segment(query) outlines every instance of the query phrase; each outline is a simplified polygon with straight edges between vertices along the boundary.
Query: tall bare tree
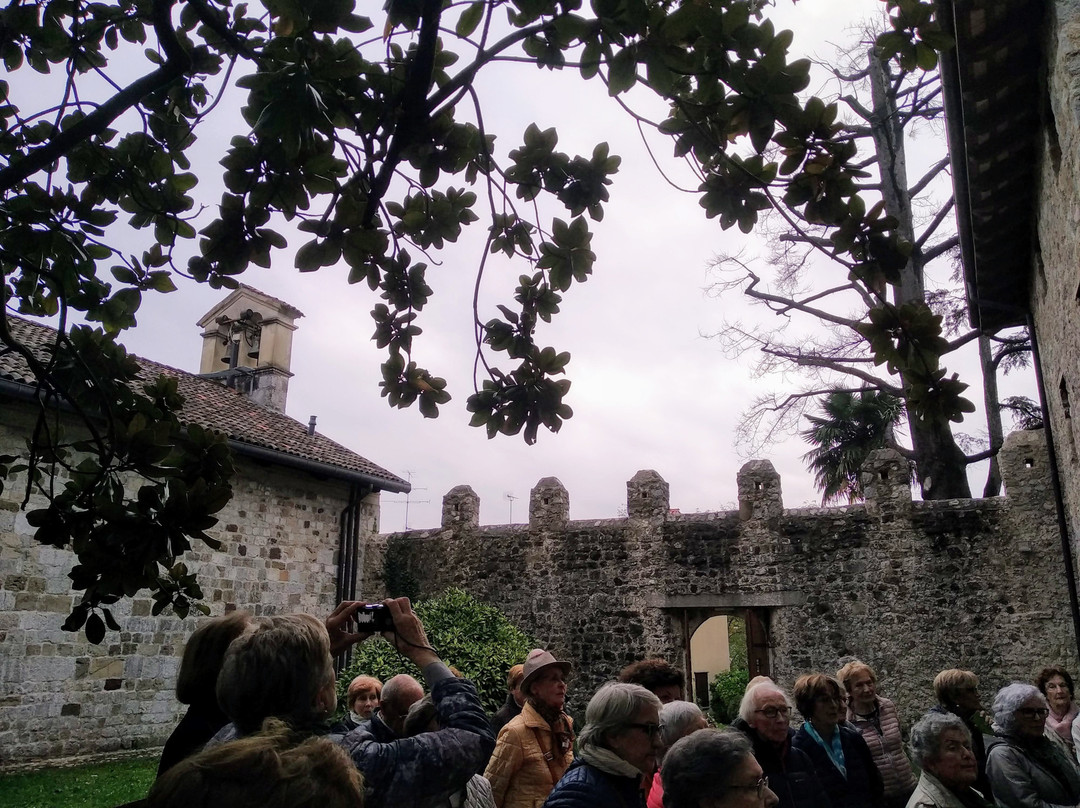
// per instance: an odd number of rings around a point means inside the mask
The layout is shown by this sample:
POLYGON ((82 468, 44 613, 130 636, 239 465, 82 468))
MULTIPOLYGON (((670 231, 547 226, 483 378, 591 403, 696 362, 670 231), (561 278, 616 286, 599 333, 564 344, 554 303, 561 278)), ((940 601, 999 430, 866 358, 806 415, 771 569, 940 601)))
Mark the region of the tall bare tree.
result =
MULTIPOLYGON (((830 401, 897 400, 904 402, 910 447, 890 442, 913 462, 924 499, 970 497, 966 466, 995 456, 1003 438, 995 372, 1003 361, 1022 362, 1027 346, 1026 334, 988 335, 963 326, 961 297, 953 293, 958 279, 948 271, 958 246, 948 174, 949 160, 942 146, 917 177, 909 177, 908 140, 934 126, 942 114, 938 73, 905 69, 885 59, 868 40, 844 59, 849 65, 830 69, 840 88, 836 100, 846 109, 842 129, 863 155, 857 193, 872 207, 868 219, 884 214, 894 225, 904 249, 900 261, 864 278, 830 261, 845 230, 829 233, 815 223, 790 217, 772 218, 770 267, 724 255, 716 263, 722 274, 716 292, 736 288, 777 315, 779 323, 764 330, 731 321, 717 335, 733 356, 755 346, 761 353, 757 368, 760 373, 795 370, 804 383, 794 391, 764 395, 744 414, 738 440, 751 451, 797 429, 810 407, 820 403, 830 424, 830 401), (892 312, 908 312, 912 317, 940 317, 943 327, 938 358, 976 341, 980 352, 989 444, 971 452, 973 441, 954 433, 951 423, 960 421, 959 412, 951 419, 925 417, 906 377, 910 370, 875 360, 874 341, 900 325, 889 321, 892 312)), ((820 478, 821 465, 831 458, 852 456, 850 451, 831 452, 821 443, 808 456, 820 478)), ((925 357, 922 372, 940 375, 943 384, 965 385, 933 364, 935 357, 925 357)), ((827 499, 858 494, 858 487, 838 487, 836 480, 822 488, 827 499)), ((1000 493, 1000 476, 993 461, 983 495, 1000 493)), ((870 419, 882 431, 869 442, 885 446, 890 419, 870 419)), ((848 424, 849 432, 867 438, 865 425, 848 424)), ((813 444, 820 429, 812 428, 802 433, 813 444)))

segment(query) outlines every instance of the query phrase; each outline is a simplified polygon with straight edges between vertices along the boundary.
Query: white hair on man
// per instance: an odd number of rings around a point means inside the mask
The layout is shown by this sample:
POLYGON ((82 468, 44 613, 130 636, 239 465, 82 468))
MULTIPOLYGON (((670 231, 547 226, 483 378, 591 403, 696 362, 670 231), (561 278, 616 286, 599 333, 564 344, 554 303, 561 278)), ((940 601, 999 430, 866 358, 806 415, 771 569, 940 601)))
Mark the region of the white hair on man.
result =
POLYGON ((748 723, 753 723, 754 714, 763 698, 768 695, 777 694, 783 697, 786 703, 791 707, 791 701, 786 692, 772 681, 764 681, 747 688, 740 703, 739 716, 748 723))

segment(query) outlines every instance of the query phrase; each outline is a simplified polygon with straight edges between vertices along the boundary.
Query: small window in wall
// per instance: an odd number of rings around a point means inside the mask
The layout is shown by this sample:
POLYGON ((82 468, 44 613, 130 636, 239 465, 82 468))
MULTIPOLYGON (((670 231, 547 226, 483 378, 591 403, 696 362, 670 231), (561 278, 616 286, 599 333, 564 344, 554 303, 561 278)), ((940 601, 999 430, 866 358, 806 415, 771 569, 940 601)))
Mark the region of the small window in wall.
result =
POLYGON ((1059 385, 1059 395, 1064 419, 1071 419, 1071 410, 1069 398, 1068 384, 1064 376, 1062 376, 1059 385))

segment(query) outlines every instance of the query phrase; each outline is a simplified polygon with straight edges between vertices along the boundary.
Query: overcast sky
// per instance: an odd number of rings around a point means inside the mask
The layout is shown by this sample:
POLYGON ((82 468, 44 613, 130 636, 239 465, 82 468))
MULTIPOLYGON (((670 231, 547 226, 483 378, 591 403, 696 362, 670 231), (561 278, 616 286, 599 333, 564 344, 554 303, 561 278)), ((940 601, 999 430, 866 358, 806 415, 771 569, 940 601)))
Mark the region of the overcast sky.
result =
MULTIPOLYGON (((571 351, 569 403, 576 413, 556 436, 542 429, 537 445, 527 447, 519 436, 487 439, 484 430, 467 427, 473 355, 471 297, 479 246, 473 238, 442 254, 442 265, 429 270, 428 279, 436 294, 418 322, 426 331, 416 344, 415 361, 448 379, 454 399, 436 420, 424 419, 416 409, 391 410, 379 396, 381 352, 369 341, 373 327, 368 312, 379 299, 364 286, 348 286, 344 267, 301 276, 284 258, 271 271, 253 267, 240 280, 290 303, 305 313, 295 337, 287 413, 303 422, 317 415, 319 431, 413 483, 407 526, 417 529, 439 526, 442 496, 456 485, 469 484, 481 498, 481 523, 526 522, 530 489, 543 477, 558 477, 569 491, 572 519, 612 518, 625 507, 626 483, 639 469, 655 469, 671 486, 671 506, 686 512, 725 510, 736 506, 736 472, 745 461, 733 447, 733 431, 741 412, 766 388, 782 388, 783 379, 752 379, 752 358, 726 360, 716 343, 703 337, 746 305, 736 291, 718 300, 705 294, 710 259, 718 253, 761 249, 755 242, 706 219, 694 195, 677 192, 660 178, 628 117, 612 103, 599 82, 584 83, 573 70, 562 74, 511 66, 484 75, 480 86, 490 130, 500 132, 504 149, 515 144, 528 123, 558 127, 562 151, 589 154, 594 144, 605 139, 623 159, 603 222, 593 224, 597 260, 591 280, 570 290, 554 323, 538 336, 540 343, 571 351)), ((186 283, 174 295, 147 295, 136 328, 121 339, 136 354, 197 373, 201 341, 196 323, 224 294, 186 283)), ((796 32, 794 51, 828 59, 849 23, 884 6, 877 0, 803 0, 796 7, 782 1, 774 16, 796 32)), ((780 474, 786 506, 814 505, 820 500, 799 456, 808 448, 796 439, 764 452, 780 474)), ((407 524, 405 496, 383 495, 382 530, 400 530, 407 524)), ((493 287, 512 283, 525 268, 494 266, 488 273, 493 287)), ((964 428, 979 433, 983 424, 973 421, 964 428)), ((691 188, 688 174, 675 172, 691 188)))

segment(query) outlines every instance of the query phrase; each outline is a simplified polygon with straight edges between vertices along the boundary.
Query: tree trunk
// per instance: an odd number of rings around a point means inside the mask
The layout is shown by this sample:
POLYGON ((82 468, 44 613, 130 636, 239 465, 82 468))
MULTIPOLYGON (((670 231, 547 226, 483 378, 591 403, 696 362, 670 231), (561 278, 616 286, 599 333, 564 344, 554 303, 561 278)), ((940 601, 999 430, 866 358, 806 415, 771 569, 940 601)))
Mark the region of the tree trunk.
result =
POLYGON ((924 500, 935 500, 972 497, 966 472, 966 458, 956 443, 947 423, 935 422, 920 422, 912 418, 909 410, 909 426, 919 482, 924 500))
MULTIPOLYGON (((881 190, 887 213, 897 219, 901 236, 914 244, 914 224, 910 193, 908 188, 904 134, 886 67, 872 50, 869 55, 873 114, 871 128, 881 181, 881 190)), ((955 441, 948 422, 920 422, 908 409, 909 430, 915 459, 917 477, 925 500, 960 498, 971 498, 970 487, 966 474, 966 457, 955 441)), ((898 306, 913 300, 925 301, 924 261, 920 252, 915 250, 901 274, 901 281, 893 286, 894 304, 898 306)))
POLYGON ((988 433, 990 448, 994 453, 990 460, 990 466, 982 497, 991 497, 1000 495, 1002 483, 997 454, 1003 443, 1003 430, 996 373, 990 340, 987 335, 981 333, 978 342, 981 368, 983 379, 984 405, 986 412, 988 433))

